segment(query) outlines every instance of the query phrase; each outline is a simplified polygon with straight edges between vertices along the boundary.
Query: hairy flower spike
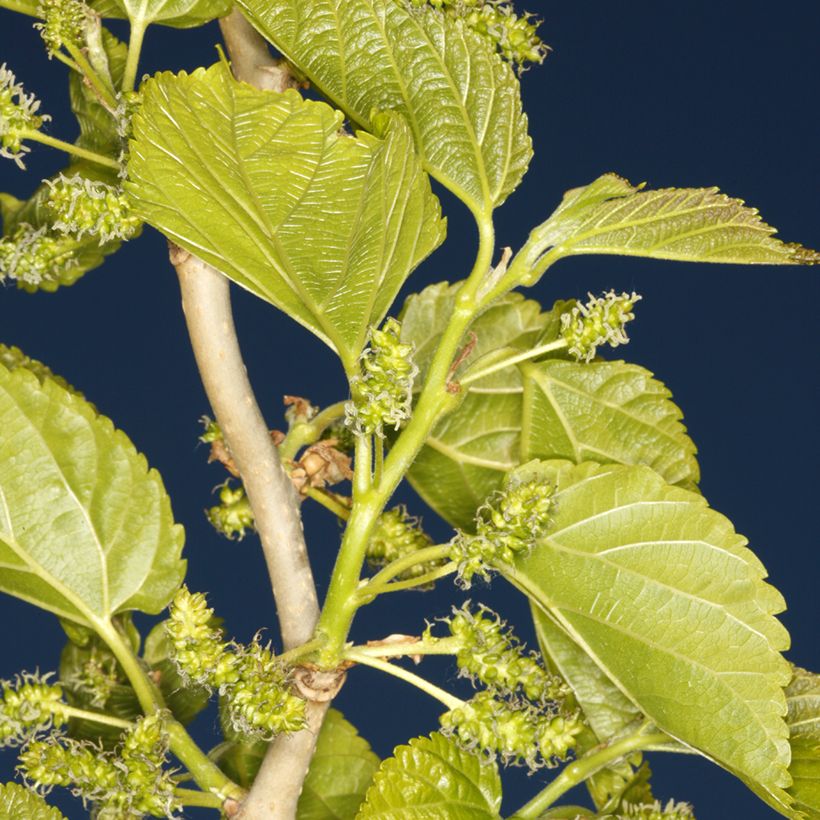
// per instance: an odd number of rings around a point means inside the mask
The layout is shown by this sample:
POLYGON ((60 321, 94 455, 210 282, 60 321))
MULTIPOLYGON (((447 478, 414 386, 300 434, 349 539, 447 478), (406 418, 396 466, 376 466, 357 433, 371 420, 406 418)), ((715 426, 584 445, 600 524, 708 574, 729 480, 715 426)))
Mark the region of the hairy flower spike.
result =
POLYGON ((165 623, 165 627, 174 647, 174 659, 183 677, 191 682, 202 685, 214 685, 214 673, 220 668, 222 657, 225 653, 227 646, 221 639, 221 632, 210 625, 213 617, 213 609, 208 607, 205 596, 200 593, 191 593, 184 585, 176 594, 170 606, 170 617, 165 623))
POLYGON ((545 766, 557 766, 557 761, 565 760, 575 745, 575 736, 582 731, 583 725, 578 716, 561 716, 537 708, 531 704, 498 697, 488 689, 478 693, 463 705, 444 714, 439 718, 443 731, 455 737, 469 750, 479 749, 491 757, 498 755, 505 765, 525 765, 532 770, 545 766))
POLYGON ((664 806, 659 800, 649 804, 636 805, 632 804, 624 804, 620 811, 619 818, 626 820, 695 820, 691 805, 684 803, 677 803, 673 800, 669 800, 664 806))
POLYGON ((47 115, 37 115, 40 103, 33 94, 26 94, 22 85, 17 83, 15 76, 4 62, 0 67, 0 156, 13 159, 20 168, 25 168, 22 158, 30 149, 22 143, 28 132, 39 130, 43 123, 51 118, 47 115))
POLYGON ((510 563, 517 554, 526 553, 538 539, 546 533, 549 525, 554 487, 537 479, 510 485, 479 509, 475 536, 461 532, 451 542, 450 558, 458 564, 459 577, 465 586, 469 586, 474 574, 488 580, 490 566, 497 562, 510 563))
POLYGON ((533 653, 525 654, 525 648, 497 615, 481 605, 478 612, 470 612, 468 601, 462 608, 453 610, 453 616, 446 621, 452 635, 462 641, 462 647, 456 655, 456 661, 462 673, 502 692, 511 694, 520 689, 528 700, 543 704, 563 699, 568 691, 563 681, 547 672, 533 653))
POLYGON ((67 722, 63 707, 63 690, 59 684, 48 684, 47 677, 29 673, 24 673, 12 681, 1 681, 2 697, 0 701, 0 748, 20 745, 38 733, 62 726, 67 722))
POLYGON ((220 691, 226 698, 227 714, 233 728, 241 733, 262 739, 269 740, 281 733, 293 733, 304 727, 306 701, 290 692, 284 669, 270 650, 255 642, 237 653, 234 667, 235 679, 231 684, 221 686, 220 691))
POLYGON ((550 50, 536 33, 541 21, 534 21, 531 14, 516 15, 512 5, 498 0, 410 0, 412 6, 417 7, 430 6, 441 11, 451 17, 463 19, 466 25, 481 35, 496 47, 504 59, 521 67, 527 63, 542 63, 550 50))
POLYGON ((36 229, 23 222, 12 235, 0 240, 0 283, 7 278, 15 279, 24 289, 31 290, 38 288, 53 289, 60 284, 67 285, 73 283, 83 272, 76 255, 77 245, 72 237, 50 234, 45 226, 36 229))
POLYGON ((246 533, 246 529, 254 529, 254 516, 243 486, 232 487, 228 479, 221 487, 219 495, 220 504, 209 508, 206 513, 209 521, 216 530, 224 535, 230 540, 242 540, 246 533))
POLYGON ((569 352, 579 360, 590 361, 595 357, 597 348, 605 343, 613 347, 628 343, 629 339, 625 331, 625 324, 634 319, 633 307, 642 297, 634 293, 616 295, 614 291, 610 291, 598 298, 588 294, 590 300, 585 304, 578 304, 569 311, 561 316, 561 335, 567 343, 569 352))
POLYGON ((412 360, 412 345, 399 342, 401 327, 397 320, 388 317, 381 330, 371 327, 369 345, 361 356, 361 375, 350 380, 353 398, 346 406, 346 423, 359 435, 384 435, 383 428, 390 425, 398 430, 410 415, 413 381, 418 370, 412 360))
POLYGON ((64 46, 71 46, 79 49, 84 45, 85 31, 92 12, 87 5, 79 0, 41 0, 37 13, 44 21, 34 25, 39 31, 46 45, 49 59, 64 46))
POLYGON ((115 239, 128 240, 136 234, 141 224, 140 220, 131 214, 130 201, 121 188, 79 176, 67 177, 61 174, 55 179, 48 182, 50 190, 46 204, 53 213, 53 228, 78 240, 86 235, 97 237, 101 245, 115 239))
MULTIPOLYGON (((418 551, 433 544, 432 540, 421 528, 421 519, 409 516, 405 507, 400 505, 383 513, 379 518, 367 547, 366 557, 369 565, 374 568, 385 566, 395 560, 418 551)), ((402 580, 418 577, 441 565, 442 561, 417 564, 402 572, 397 578, 402 580)))

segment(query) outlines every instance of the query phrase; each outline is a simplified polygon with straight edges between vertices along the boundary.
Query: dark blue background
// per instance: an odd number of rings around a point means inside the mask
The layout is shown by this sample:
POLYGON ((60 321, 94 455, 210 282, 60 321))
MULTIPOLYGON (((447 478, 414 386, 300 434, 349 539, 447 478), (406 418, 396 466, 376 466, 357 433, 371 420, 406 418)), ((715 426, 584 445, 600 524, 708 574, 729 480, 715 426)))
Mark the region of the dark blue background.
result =
MULTIPOLYGON (((775 4, 750 0, 633 1, 627 4, 533 0, 528 7, 546 19, 541 32, 555 50, 544 65, 525 74, 523 90, 536 152, 528 178, 498 214, 499 242, 519 247, 530 228, 548 215, 563 192, 610 170, 655 186, 715 185, 759 208, 784 239, 820 247, 820 169, 816 85, 820 70, 820 6, 791 0, 775 4)), ((816 269, 715 266, 590 257, 563 262, 530 294, 544 302, 612 287, 643 293, 627 357, 653 370, 673 391, 700 452, 704 494, 746 534, 790 605, 783 619, 793 635, 792 661, 820 670, 815 636, 818 619, 817 568, 818 343, 816 318, 820 294, 816 269)), ((261 626, 276 634, 268 584, 256 540, 228 543, 213 534, 201 513, 223 476, 197 444, 198 417, 208 411, 183 326, 176 283, 161 237, 150 230, 103 266, 57 294, 28 295, 9 287, 0 292, 0 341, 19 345, 79 387, 134 440, 165 479, 178 520, 186 526, 190 587, 207 591, 231 633, 246 641, 261 626)), ((281 426, 281 394, 303 395, 322 405, 344 397, 344 379, 331 353, 305 331, 261 301, 237 290, 234 302, 244 351, 257 394, 271 426, 281 426)), ((436 727, 437 705, 401 682, 354 670, 337 704, 384 757, 395 744, 436 727)), ((703 759, 655 756, 653 762, 657 795, 692 800, 700 820, 776 817, 735 779, 703 759)), ((29 19, 0 10, 0 54, 54 117, 49 132, 71 140, 76 133, 67 110, 64 67, 47 61, 29 19)), ((14 599, 0 599, 0 676, 56 666, 63 636, 52 617, 14 599)), ((354 635, 359 640, 395 632, 419 632, 425 617, 444 614, 457 596, 446 582, 435 594, 396 596, 362 614, 354 635)), ((148 33, 144 70, 191 68, 213 61, 217 28, 186 32, 157 28, 148 33)), ((474 247, 474 232, 464 208, 444 195, 451 238, 413 278, 407 291, 465 275, 474 247)), ((340 530, 327 513, 309 505, 306 526, 318 585, 325 590, 340 530)), ((24 197, 62 161, 50 150, 35 146, 24 175, 10 161, 0 165, 0 188, 24 197)), ((485 598, 506 616, 526 624, 524 602, 498 580, 485 598)), ((534 793, 542 779, 512 771, 506 793, 509 812, 534 793)), ((216 718, 209 712, 199 718, 194 730, 205 745, 216 718)), ((459 687, 449 667, 425 661, 448 685, 459 687)), ((60 802, 71 820, 86 816, 76 803, 60 802)), ((449 535, 430 513, 427 525, 441 539, 449 535)), ((2 758, 4 780, 14 765, 12 752, 2 758)), ((404 495, 414 513, 423 509, 408 490, 404 495)))

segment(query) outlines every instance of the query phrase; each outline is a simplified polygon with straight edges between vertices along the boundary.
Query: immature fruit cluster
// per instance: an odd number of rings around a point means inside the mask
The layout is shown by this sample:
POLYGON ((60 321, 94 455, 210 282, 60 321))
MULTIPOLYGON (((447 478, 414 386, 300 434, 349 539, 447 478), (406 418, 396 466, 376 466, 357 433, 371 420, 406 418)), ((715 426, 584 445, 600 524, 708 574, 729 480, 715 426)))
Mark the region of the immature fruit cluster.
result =
POLYGON ((536 541, 546 533, 549 527, 554 488, 548 483, 536 479, 511 484, 478 510, 475 535, 460 532, 451 544, 450 558, 458 564, 459 577, 463 585, 469 586, 475 574, 488 580, 491 567, 498 563, 511 563, 517 555, 527 553, 536 541))
POLYGON ((503 57, 510 62, 520 65, 527 63, 542 63, 548 52, 548 48, 537 35, 537 29, 541 22, 534 22, 529 12, 517 17, 511 4, 498 0, 411 0, 411 6, 418 7, 428 5, 452 16, 463 19, 466 25, 479 33, 495 45, 503 57))
POLYGON ((207 517, 212 526, 230 540, 237 539, 241 541, 244 537, 247 529, 254 529, 254 516, 243 486, 232 486, 229 480, 220 487, 219 497, 220 503, 207 510, 207 517))
MULTIPOLYGON (((405 506, 398 506, 385 512, 379 517, 367 547, 366 556, 370 567, 382 567, 398 559, 416 552, 432 544, 432 540, 421 528, 420 519, 408 515, 405 506)), ((421 576, 434 568, 442 562, 426 562, 413 565, 398 576, 399 579, 409 579, 421 576)))
POLYGON ((52 213, 54 229, 79 239, 86 235, 98 238, 100 245, 115 239, 127 240, 133 237, 140 227, 140 220, 132 214, 128 198, 121 188, 77 175, 70 177, 62 175, 48 182, 49 190, 47 205, 52 213))
POLYGON ((67 721, 63 708, 63 690, 59 684, 49 684, 46 677, 28 673, 24 673, 12 681, 2 681, 2 698, 0 698, 0 748, 5 747, 19 746, 37 734, 64 725, 67 721))
POLYGON ((202 593, 190 593, 184 586, 177 594, 171 606, 166 628, 174 648, 174 659, 183 677, 194 683, 218 690, 223 697, 231 726, 238 732, 263 739, 271 739, 278 734, 299 731, 305 724, 305 701, 291 693, 287 678, 287 672, 270 650, 256 642, 246 646, 223 642, 221 632, 212 626, 213 612, 202 593))
POLYGON ((86 26, 92 13, 88 6, 79 0, 41 0, 37 12, 44 22, 35 24, 35 28, 39 29, 46 46, 50 58, 64 46, 69 46, 73 48, 81 48, 84 43, 86 26))
POLYGON ((557 701, 565 697, 569 691, 562 679, 552 675, 543 667, 535 653, 526 653, 523 646, 497 614, 481 605, 476 613, 471 611, 468 602, 462 607, 454 610, 453 615, 446 622, 452 636, 460 639, 462 645, 456 656, 456 661, 462 673, 502 692, 512 694, 520 691, 528 700, 538 703, 557 701))
POLYGON ((352 401, 348 402, 346 409, 347 424, 359 435, 384 435, 383 431, 386 426, 398 430, 410 415, 413 381, 418 370, 412 360, 412 345, 399 342, 401 327, 397 320, 388 318, 381 329, 371 328, 369 342, 361 357, 361 375, 351 379, 352 401))
POLYGON ((64 737, 55 737, 30 743, 20 756, 20 770, 28 781, 43 789, 59 786, 70 788, 75 796, 94 802, 99 807, 95 817, 99 820, 118 820, 122 818, 143 816, 170 817, 175 809, 174 793, 175 783, 164 766, 167 761, 168 742, 160 714, 139 719, 124 735, 121 743, 114 752, 105 752, 94 746, 64 737))
POLYGON ((561 316, 561 336, 567 342, 568 350, 579 360, 590 361, 595 357, 598 346, 608 344, 613 347, 628 343, 629 339, 625 331, 625 324, 634 319, 633 307, 642 298, 634 293, 616 295, 614 291, 610 291, 598 298, 588 294, 590 300, 585 304, 578 304, 569 311, 561 316))
POLYGON ((36 229, 29 224, 23 223, 9 236, 0 240, 0 283, 7 278, 14 279, 26 290, 39 288, 53 290, 60 284, 65 285, 72 284, 83 272, 76 255, 77 244, 75 239, 68 236, 51 234, 45 226, 36 229))
POLYGON ((30 150, 23 142, 29 132, 39 130, 43 123, 51 118, 47 115, 37 115, 41 102, 32 94, 26 94, 22 85, 17 83, 15 76, 4 63, 0 67, 0 156, 13 159, 20 168, 25 168, 21 157, 30 150))

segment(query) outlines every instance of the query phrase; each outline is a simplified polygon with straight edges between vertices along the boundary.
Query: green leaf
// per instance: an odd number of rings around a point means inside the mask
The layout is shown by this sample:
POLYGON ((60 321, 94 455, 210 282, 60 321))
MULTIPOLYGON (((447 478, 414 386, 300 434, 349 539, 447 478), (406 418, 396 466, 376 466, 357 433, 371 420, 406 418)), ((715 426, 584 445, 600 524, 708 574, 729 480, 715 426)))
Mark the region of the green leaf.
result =
POLYGON ((379 130, 373 111, 397 110, 408 122, 427 171, 460 198, 479 218, 504 201, 524 176, 532 153, 525 115, 522 111, 519 85, 511 67, 498 56, 492 44, 458 20, 429 7, 417 8, 392 0, 239 0, 238 4, 260 32, 328 98, 355 123, 368 130, 379 130))
POLYGON ((165 607, 182 581, 186 563, 179 558, 184 536, 181 527, 173 522, 170 503, 160 478, 124 434, 114 428, 110 420, 97 414, 89 404, 48 379, 42 383, 23 367, 11 372, 0 366, 0 566, 0 589, 70 620, 99 629, 108 629, 112 615, 134 609, 156 614, 165 607))
MULTIPOLYGON (((509 470, 535 457, 645 464, 657 470, 669 482, 693 488, 700 475, 693 445, 680 421, 681 413, 666 388, 645 369, 622 362, 579 363, 566 360, 566 354, 551 354, 550 358, 508 367, 470 383, 458 408, 437 425, 409 471, 408 478, 416 490, 435 511, 453 525, 470 531, 477 508, 500 486, 509 470)), ((511 293, 496 302, 472 325, 475 347, 456 372, 454 378, 558 338, 561 317, 570 303, 558 302, 549 313, 541 313, 538 304, 511 293)), ((408 298, 402 313, 402 341, 414 343, 420 374, 415 384, 419 387, 454 305, 456 287, 441 283, 408 298)))
MULTIPOLYGON (((71 108, 77 119, 81 131, 75 143, 80 147, 117 159, 123 146, 123 141, 118 132, 118 124, 116 116, 101 103, 98 95, 91 85, 85 81, 83 76, 73 70, 69 75, 69 91, 71 108)), ((99 67, 100 74, 108 77, 114 87, 119 88, 122 83, 128 50, 127 46, 104 28, 100 28, 100 36, 93 54, 88 54, 99 67)))
POLYGON ((538 363, 527 362, 521 365, 524 378, 521 460, 563 458, 579 463, 586 460, 604 463, 647 464, 668 482, 693 489, 699 479, 699 468, 695 458, 696 448, 680 421, 682 413, 672 401, 670 391, 644 368, 621 361, 580 363, 571 361, 546 360, 538 363))
POLYGON ((732 771, 776 792, 789 786, 787 728, 782 716, 786 709, 782 688, 790 678, 790 668, 779 652, 788 646, 788 633, 772 615, 784 609, 783 597, 763 580, 766 570, 725 518, 709 508, 702 496, 665 484, 659 475, 647 467, 535 462, 522 468, 556 485, 554 526, 529 555, 502 572, 543 610, 561 625, 617 686, 656 726, 732 771))
POLYGON ((49 806, 40 795, 18 784, 12 783, 0 784, 0 816, 11 819, 23 820, 67 820, 58 809, 49 806))
POLYGON ((793 680, 785 690, 788 708, 787 722, 789 726, 792 759, 789 771, 794 780, 789 792, 794 799, 794 810, 803 812, 812 820, 820 819, 820 675, 795 667, 793 680))
POLYGON ((380 764, 379 758, 372 752, 368 743, 359 736, 355 728, 338 711, 331 709, 327 714, 317 741, 317 745, 297 808, 297 820, 353 820, 380 764))
MULTIPOLYGON (((415 489, 436 512, 452 524, 468 530, 472 528, 476 510, 492 492, 500 486, 506 472, 519 463, 522 378, 516 368, 509 368, 475 382, 464 393, 462 404, 438 425, 410 469, 408 478, 415 489)), ((548 322, 539 305, 513 293, 501 298, 472 324, 475 342, 474 350, 454 376, 458 378, 472 363, 484 362, 498 351, 518 352, 532 348, 548 322)), ((440 282, 408 298, 402 313, 402 341, 414 343, 414 359, 421 370, 415 385, 420 386, 452 310, 458 286, 440 282)))
MULTIPOLYGON (((788 244, 774 238, 775 230, 763 222, 757 210, 712 188, 641 190, 642 186, 634 187, 614 174, 607 174, 586 187, 568 192, 561 205, 549 220, 534 230, 531 236, 534 258, 552 248, 549 260, 584 253, 625 255, 684 261, 748 264, 818 264, 820 254, 796 244, 788 244)), ((534 271, 526 283, 531 285, 545 268, 543 256, 535 260, 534 271)))
POLYGON ((65 379, 55 374, 45 364, 26 355, 17 346, 10 346, 0 343, 0 365, 11 371, 21 367, 26 369, 35 375, 41 384, 47 379, 52 380, 69 392, 74 394, 81 398, 84 398, 81 392, 68 383, 65 379))
POLYGON ((400 119, 392 116, 383 141, 362 132, 355 138, 340 133, 341 115, 325 104, 303 100, 295 91, 280 93, 258 90, 234 80, 226 66, 221 64, 186 75, 162 74, 145 84, 143 105, 135 120, 128 185, 139 214, 177 243, 214 265, 232 280, 290 314, 338 352, 349 372, 354 371, 370 325, 380 323, 408 275, 444 238, 438 202, 414 154, 410 132, 400 119))
POLYGON ((229 778, 242 787, 246 789, 250 788, 258 772, 267 749, 268 743, 262 740, 243 740, 234 739, 224 741, 209 751, 208 756, 229 778))
POLYGON ((196 27, 229 13, 232 6, 232 0, 98 0, 91 4, 102 16, 127 17, 133 25, 143 27, 153 23, 159 23, 169 26, 180 28, 196 27))
POLYGON ((393 758, 385 760, 377 772, 358 816, 359 820, 378 818, 404 820, 409 816, 422 820, 498 820, 501 801, 501 784, 496 765, 483 760, 477 755, 461 749, 455 742, 437 732, 428 737, 414 738, 408 745, 396 747, 393 758))

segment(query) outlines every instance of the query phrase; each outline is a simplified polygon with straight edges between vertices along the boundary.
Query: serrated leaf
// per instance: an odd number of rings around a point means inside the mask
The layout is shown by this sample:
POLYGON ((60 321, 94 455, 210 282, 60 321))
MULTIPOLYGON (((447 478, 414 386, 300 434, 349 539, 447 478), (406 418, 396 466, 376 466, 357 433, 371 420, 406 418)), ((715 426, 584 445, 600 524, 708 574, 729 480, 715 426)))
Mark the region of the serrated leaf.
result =
POLYGON ((0 784, 0 817, 18 820, 66 820, 63 814, 57 809, 48 805, 40 795, 18 784, 12 783, 0 784))
POLYGON ((695 457, 696 449, 681 421, 682 413, 671 400, 671 392, 645 369, 622 361, 581 363, 570 361, 547 360, 536 363, 527 362, 521 365, 524 378, 521 460, 525 462, 534 458, 565 458, 579 463, 588 460, 603 463, 647 464, 669 483, 693 488, 699 480, 699 468, 695 457))
POLYGON ((763 222, 757 210, 712 188, 674 188, 644 191, 609 173, 586 187, 568 192, 554 215, 531 234, 542 253, 553 247, 550 256, 555 258, 584 253, 628 255, 683 261, 747 264, 818 264, 820 254, 796 244, 788 244, 774 238, 775 229, 763 222))
POLYGON ((439 205, 414 153, 408 128, 393 116, 384 141, 363 133, 354 138, 340 133, 341 115, 325 104, 303 100, 295 91, 280 93, 258 90, 234 80, 226 66, 220 64, 188 75, 162 74, 145 84, 143 105, 135 120, 128 184, 139 214, 178 244, 205 259, 237 283, 290 314, 338 352, 349 371, 354 371, 370 325, 381 322, 407 275, 444 239, 439 205))
MULTIPOLYGON (((467 385, 461 405, 437 425, 407 474, 410 481, 427 503, 452 525, 468 530, 472 528, 476 509, 500 486, 509 470, 535 457, 647 464, 661 473, 668 481, 692 488, 699 477, 695 448, 680 422, 681 412, 670 399, 670 392, 645 369, 622 362, 579 363, 566 360, 565 354, 553 354, 547 359, 503 369, 467 385)), ((541 313, 538 304, 513 293, 496 302, 472 325, 475 347, 453 376, 457 378, 509 356, 557 339, 562 315, 570 303, 558 302, 548 313, 541 313)), ((408 298, 402 313, 402 340, 415 344, 414 358, 421 371, 416 383, 420 386, 452 309, 456 287, 441 283, 408 298)))
POLYGON ((41 384, 47 379, 51 379, 69 392, 83 398, 83 394, 71 385, 63 378, 55 374, 45 364, 26 355, 17 346, 11 346, 0 343, 0 365, 11 371, 21 367, 27 369, 37 377, 41 384))
MULTIPOLYGON (((71 108, 77 119, 81 131, 76 142, 79 147, 117 159, 122 148, 122 140, 117 130, 118 124, 114 112, 109 111, 101 102, 98 95, 79 72, 72 71, 69 75, 69 92, 71 108)), ((100 26, 99 35, 97 63, 102 64, 114 88, 121 88, 128 50, 127 45, 119 40, 107 30, 100 26)))
POLYGON ((102 16, 127 17, 135 25, 142 27, 153 23, 157 23, 178 28, 187 28, 199 26, 229 13, 232 6, 232 0, 98 0, 91 4, 102 16))
POLYGON ((326 715, 299 801, 297 809, 297 820, 353 820, 380 764, 379 758, 372 752, 368 743, 358 735, 357 730, 338 711, 331 709, 326 715))
POLYGON ((525 116, 522 111, 519 84, 510 66, 495 53, 495 46, 458 20, 429 7, 419 8, 390 0, 241 0, 238 4, 260 32, 328 98, 354 122, 368 130, 376 130, 373 111, 397 110, 408 122, 427 171, 466 203, 477 216, 501 204, 522 179, 532 154, 525 116))
POLYGON ((795 667, 793 679, 785 691, 788 708, 787 722, 789 726, 792 758, 789 770, 794 782, 787 792, 794 798, 794 811, 803 811, 810 820, 820 819, 820 675, 795 667))
MULTIPOLYGON (((462 405, 438 425, 410 469, 407 477, 416 490, 437 513, 454 525, 467 529, 472 528, 477 507, 500 486, 506 472, 519 463, 522 378, 515 367, 480 379, 465 391, 462 405)), ((456 379, 473 363, 484 361, 496 351, 516 352, 532 348, 548 321, 538 304, 513 293, 500 299, 475 321, 472 327, 476 347, 455 374, 456 379)), ((457 286, 440 283, 408 298, 402 313, 402 341, 414 343, 414 360, 421 370, 415 385, 421 385, 453 307, 457 286)))
POLYGON ((665 484, 658 474, 644 467, 549 462, 522 467, 556 486, 554 524, 532 552, 503 573, 555 619, 631 701, 662 730, 715 760, 723 766, 776 792, 789 786, 789 749, 782 687, 790 680, 790 669, 779 652, 788 646, 788 633, 773 616, 785 607, 781 595, 764 581, 765 569, 725 518, 708 507, 702 496, 665 484))
POLYGON ((438 733, 434 733, 429 737, 419 737, 395 749, 393 757, 382 762, 358 815, 358 820, 371 820, 375 818, 405 820, 410 815, 418 820, 498 820, 501 801, 501 784, 496 764, 483 761, 478 755, 463 750, 453 741, 438 733))
POLYGON ((185 563, 179 557, 183 541, 183 529, 174 523, 169 501, 160 478, 124 434, 105 417, 98 416, 89 404, 48 379, 42 383, 23 367, 11 372, 0 366, 0 565, 0 589, 70 620, 99 629, 109 628, 112 615, 134 609, 156 614, 165 607, 184 577, 185 563))

